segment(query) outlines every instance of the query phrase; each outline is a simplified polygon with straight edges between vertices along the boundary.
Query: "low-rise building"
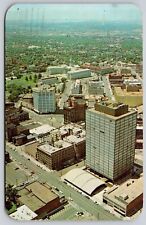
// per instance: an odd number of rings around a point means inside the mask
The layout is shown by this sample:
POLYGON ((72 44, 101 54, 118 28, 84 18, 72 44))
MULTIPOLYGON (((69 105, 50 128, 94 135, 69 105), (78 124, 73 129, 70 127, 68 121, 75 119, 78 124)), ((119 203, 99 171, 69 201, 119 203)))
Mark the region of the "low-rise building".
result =
POLYGON ((22 133, 23 134, 20 134, 16 136, 12 137, 12 142, 13 140, 14 145, 19 146, 24 144, 27 143, 27 135, 26 135, 22 133))
POLYGON ((29 135, 29 129, 28 129, 21 125, 9 124, 7 125, 6 126, 6 139, 10 142, 14 141, 13 142, 14 144, 19 145, 23 144, 27 142, 27 135, 29 135))
POLYGON ((31 93, 26 93, 28 94, 23 95, 21 99, 22 106, 30 109, 33 109, 33 97, 31 93))
POLYGON ((17 125, 18 124, 23 121, 28 120, 29 120, 29 116, 28 112, 15 108, 14 109, 13 108, 11 112, 11 110, 6 110, 5 112, 6 124, 8 124, 12 123, 17 125))
POLYGON ((42 125, 36 128, 30 129, 30 133, 34 135, 37 139, 44 137, 50 134, 50 132, 54 130, 55 128, 47 124, 43 124, 45 125, 42 125))
POLYGON ((31 210, 38 215, 35 219, 39 219, 43 218, 47 215, 50 215, 56 212, 61 209, 62 209, 63 206, 61 201, 60 200, 59 196, 52 191, 51 186, 50 188, 47 184, 43 184, 37 181, 35 181, 19 191, 18 193, 20 196, 18 199, 19 203, 24 205, 24 204, 31 210))
POLYGON ((85 99, 81 98, 83 97, 77 97, 79 98, 71 97, 73 98, 69 98, 69 99, 66 106, 64 108, 64 123, 77 122, 86 120, 85 119, 85 114, 87 106, 86 103, 85 99))
POLYGON ((74 82, 71 89, 72 95, 77 94, 81 94, 82 92, 82 86, 80 80, 77 79, 75 83, 74 82))
POLYGON ((34 140, 30 142, 25 144, 24 149, 25 152, 30 155, 34 158, 36 159, 37 149, 37 148, 39 144, 39 142, 35 140, 34 140))
POLYGON ((69 70, 68 69, 66 65, 61 65, 63 66, 50 66, 47 68, 47 72, 49 75, 60 74, 67 74, 65 73, 69 70))
POLYGON ((77 135, 73 135, 67 136, 64 140, 68 141, 69 143, 73 144, 76 156, 76 159, 79 160, 84 158, 85 156, 85 150, 86 146, 85 137, 85 131, 81 132, 83 133, 78 133, 77 135))
POLYGON ((43 84, 51 85, 54 84, 59 83, 59 79, 58 81, 57 77, 56 77, 50 76, 52 77, 45 77, 41 78, 42 85, 43 84))
MULTIPOLYGON (((85 131, 81 131, 78 129, 70 129, 69 132, 66 128, 67 133, 65 133, 65 136, 61 139, 63 140, 58 140, 58 135, 56 140, 52 135, 52 139, 48 143, 40 145, 37 148, 37 159, 38 161, 43 163, 49 168, 53 170, 59 170, 78 161, 79 161, 85 157, 85 131)), ((59 134, 61 133, 58 130, 59 134)))
POLYGON ((130 107, 134 107, 139 106, 143 104, 143 93, 141 89, 138 91, 127 91, 127 89, 123 89, 120 87, 114 87, 114 95, 117 102, 120 102, 126 104, 130 107))
POLYGON ((89 69, 78 69, 76 70, 72 70, 68 72, 68 79, 71 79, 69 80, 73 79, 77 79, 86 78, 91 76, 91 70, 89 69))
POLYGON ((37 151, 37 160, 42 163, 43 163, 50 169, 54 170, 58 170, 63 168, 67 165, 69 165, 75 161, 76 156, 73 145, 69 143, 62 140, 60 140, 52 144, 54 145, 46 144, 45 144, 38 146, 37 151))
POLYGON ((35 219, 38 215, 30 209, 25 205, 23 205, 18 208, 17 209, 15 212, 9 215, 10 217, 16 220, 31 220, 35 219))
POLYGON ((125 216, 130 216, 134 214, 140 209, 142 208, 143 204, 143 179, 142 177, 134 180, 132 179, 126 182, 119 186, 115 186, 105 193, 103 195, 103 202, 111 206, 116 211, 125 216))
POLYGON ((138 149, 143 149, 143 126, 137 126, 136 129, 136 143, 135 148, 138 149))
POLYGON ((103 95, 104 93, 104 85, 103 81, 96 80, 92 80, 90 81, 89 82, 88 91, 89 95, 103 95))

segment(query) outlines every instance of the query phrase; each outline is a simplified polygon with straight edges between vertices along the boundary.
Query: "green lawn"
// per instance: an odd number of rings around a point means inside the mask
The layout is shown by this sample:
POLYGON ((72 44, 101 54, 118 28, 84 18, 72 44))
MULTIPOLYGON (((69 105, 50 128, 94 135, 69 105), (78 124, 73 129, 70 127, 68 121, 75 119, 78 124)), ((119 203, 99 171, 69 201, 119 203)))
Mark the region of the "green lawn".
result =
POLYGON ((8 212, 8 216, 9 215, 14 212, 15 212, 17 208, 16 204, 12 203, 12 205, 11 209, 6 212, 8 212))
POLYGON ((31 75, 32 77, 31 81, 29 78, 30 75, 26 76, 27 75, 23 75, 20 79, 7 80, 6 83, 6 88, 7 86, 13 84, 11 85, 16 84, 18 86, 23 86, 21 87, 27 88, 29 86, 34 87, 36 85, 37 81, 37 79, 35 84, 34 79, 34 74, 31 75), (28 77, 28 81, 27 82, 26 77, 28 77))

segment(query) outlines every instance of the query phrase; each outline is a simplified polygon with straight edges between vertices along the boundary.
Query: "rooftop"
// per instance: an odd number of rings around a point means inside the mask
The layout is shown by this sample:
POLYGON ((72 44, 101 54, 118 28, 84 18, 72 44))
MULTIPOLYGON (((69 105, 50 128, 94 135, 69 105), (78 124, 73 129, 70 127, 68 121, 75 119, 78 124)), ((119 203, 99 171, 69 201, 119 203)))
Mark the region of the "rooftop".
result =
POLYGON ((86 110, 94 113, 95 113, 99 115, 99 114, 105 116, 103 115, 107 114, 105 115, 113 120, 117 120, 122 118, 126 116, 125 115, 127 116, 132 114, 137 112, 133 110, 129 111, 125 114, 123 114, 119 116, 114 116, 107 113, 102 112, 98 111, 93 108, 86 110))
POLYGON ((43 85, 36 88, 33 88, 33 92, 44 92, 48 91, 49 92, 54 91, 55 93, 55 87, 50 87, 47 85, 43 85))
POLYGON ((52 193, 52 191, 48 185, 46 185, 42 184, 37 181, 34 182, 28 185, 23 189, 19 191, 19 195, 21 195, 21 197, 19 199, 22 203, 28 206, 32 211, 36 211, 37 210, 48 203, 49 202, 58 197, 53 191, 52 193))
POLYGON ((23 205, 21 206, 18 208, 17 207, 17 211, 11 214, 10 213, 10 217, 16 220, 31 220, 33 219, 38 215, 35 213, 25 205, 23 205))
POLYGON ((45 125, 42 125, 36 128, 31 129, 30 132, 32 134, 40 135, 43 134, 41 135, 46 134, 50 132, 55 129, 55 128, 47 124, 43 124, 45 125))
POLYGON ((49 144, 45 144, 41 145, 37 148, 40 148, 38 149, 44 152, 49 155, 50 155, 65 148, 67 148, 73 146, 69 143, 62 140, 58 140, 60 141, 56 141, 54 144, 54 146, 53 146, 49 144))
POLYGON ((124 97, 125 96, 136 96, 134 97, 139 96, 143 96, 143 92, 141 88, 140 91, 128 91, 128 93, 126 89, 121 89, 121 87, 115 87, 114 90, 116 93, 116 94, 124 97))
POLYGON ((69 74, 81 72, 92 71, 89 69, 80 69, 76 68, 78 69, 73 68, 72 70, 68 72, 69 74))
POLYGON ((124 183, 118 187, 114 187, 112 188, 106 193, 103 195, 109 198, 113 201, 120 205, 125 207, 126 206, 136 198, 142 194, 143 192, 143 179, 142 177, 138 179, 131 179, 124 183))
POLYGON ((98 188, 103 185, 105 185, 105 183, 98 178, 87 172, 79 168, 76 168, 71 170, 66 174, 65 174, 63 178, 71 183, 88 194, 90 195, 98 188))
POLYGON ((85 140, 85 133, 77 135, 71 135, 66 137, 64 140, 68 141, 70 143, 78 143, 85 140))

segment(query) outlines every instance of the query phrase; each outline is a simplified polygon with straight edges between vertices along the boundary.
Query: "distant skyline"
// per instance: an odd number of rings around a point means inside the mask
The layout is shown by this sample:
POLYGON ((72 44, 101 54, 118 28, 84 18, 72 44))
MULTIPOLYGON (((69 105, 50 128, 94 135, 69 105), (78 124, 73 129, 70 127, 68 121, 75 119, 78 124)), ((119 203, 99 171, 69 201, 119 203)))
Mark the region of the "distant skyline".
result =
POLYGON ((135 5, 131 4, 45 4, 41 3, 43 4, 16 4, 10 7, 7 12, 6 17, 6 21, 25 21, 25 20, 29 21, 33 20, 34 21, 40 21, 42 20, 48 22, 81 22, 85 21, 110 22, 123 22, 138 23, 142 23, 142 17, 140 9, 135 5))

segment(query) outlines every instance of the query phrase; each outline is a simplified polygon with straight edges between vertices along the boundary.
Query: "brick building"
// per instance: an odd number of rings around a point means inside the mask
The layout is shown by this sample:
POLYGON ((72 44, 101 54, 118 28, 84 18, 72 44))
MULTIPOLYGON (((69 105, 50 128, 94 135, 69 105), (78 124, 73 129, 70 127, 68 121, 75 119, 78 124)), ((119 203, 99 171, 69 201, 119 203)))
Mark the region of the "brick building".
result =
POLYGON ((103 201, 107 204, 111 206, 114 210, 118 212, 124 216, 130 216, 134 214, 140 209, 142 208, 143 204, 143 179, 142 177, 136 180, 130 180, 126 182, 119 186, 115 186, 105 193, 103 195, 103 201))
POLYGON ((86 100, 81 97, 73 97, 69 98, 68 102, 68 106, 64 107, 64 123, 68 123, 73 122, 73 123, 81 121, 85 121, 85 114, 87 106, 85 101, 86 100))
POLYGON ((24 204, 28 207, 34 212, 38 215, 35 219, 39 219, 43 218, 47 215, 50 215, 54 213, 63 208, 63 205, 58 195, 50 189, 52 188, 47 185, 48 184, 43 184, 39 182, 36 181, 28 185, 17 193, 21 196, 17 200, 21 203, 19 204, 24 204))
POLYGON ((80 137, 79 135, 71 135, 66 137, 62 140, 57 141, 50 144, 49 143, 41 145, 37 147, 37 159, 38 161, 43 163, 49 168, 53 170, 59 170, 67 166, 79 161, 85 157, 85 135, 84 137, 80 137))

